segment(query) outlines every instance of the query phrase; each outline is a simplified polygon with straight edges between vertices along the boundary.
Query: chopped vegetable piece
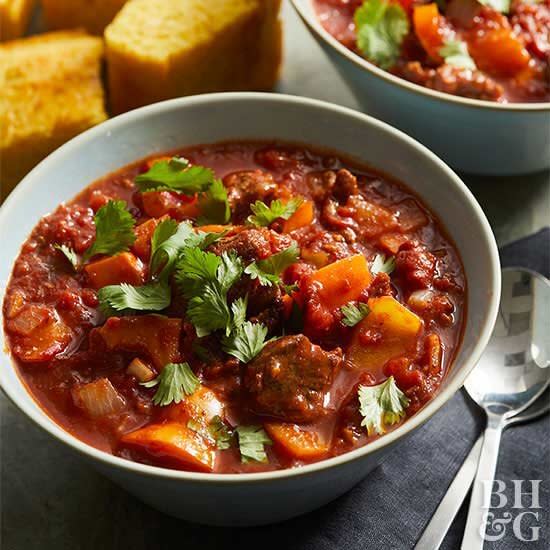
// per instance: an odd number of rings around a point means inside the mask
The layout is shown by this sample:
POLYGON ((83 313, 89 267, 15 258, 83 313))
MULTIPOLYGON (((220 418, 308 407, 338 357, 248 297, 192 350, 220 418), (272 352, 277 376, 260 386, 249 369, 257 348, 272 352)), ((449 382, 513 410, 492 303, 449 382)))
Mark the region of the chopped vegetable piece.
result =
POLYGON ((357 368, 366 370, 376 375, 380 373, 384 364, 390 359, 415 351, 417 345, 419 333, 423 325, 422 320, 392 297, 388 296, 369 299, 368 304, 370 312, 355 328, 348 354, 348 361, 357 368))
POLYGON ((110 256, 90 263, 84 267, 86 273, 92 286, 97 289, 107 286, 125 283, 132 285, 139 285, 143 284, 145 279, 144 270, 144 266, 138 258, 129 252, 123 252, 114 256, 110 256))
POLYGON ((174 157, 168 161, 162 160, 154 163, 146 173, 138 175, 135 179, 135 183, 141 192, 164 190, 174 191, 190 195, 207 190, 210 185, 215 178, 213 171, 207 168, 200 166, 189 166, 189 162, 178 157, 174 157))
POLYGON ((387 69, 394 65, 400 55, 402 43, 409 30, 409 25, 406 13, 400 5, 386 0, 367 0, 356 10, 354 19, 357 32, 357 45, 365 57, 382 68, 387 69))
POLYGON ((507 13, 510 11, 510 7, 511 1, 509 0, 477 0, 480 4, 491 7, 496 11, 503 13, 507 13))
POLYGON ((268 330, 264 325, 252 323, 248 321, 229 335, 224 337, 222 347, 225 352, 235 357, 244 363, 248 363, 261 352, 265 344, 268 330))
POLYGON ((210 472, 214 470, 216 455, 216 450, 211 442, 199 433, 180 423, 170 422, 163 424, 151 424, 141 429, 125 435, 121 439, 122 446, 136 449, 149 454, 157 459, 164 460, 168 465, 185 469, 192 469, 205 472, 210 472))
POLYGON ((313 273, 308 277, 308 281, 320 284, 319 296, 322 303, 328 308, 332 310, 338 309, 349 302, 357 299, 365 289, 367 289, 372 281, 372 276, 369 270, 367 262, 365 258, 361 253, 353 256, 339 260, 313 273))
POLYGON ((314 221, 315 212, 314 211, 314 203, 308 200, 304 200, 294 213, 284 222, 282 229, 283 233, 288 233, 309 225, 314 221))
POLYGON ((350 208, 351 217, 359 224, 361 233, 367 237, 373 237, 388 231, 399 227, 398 219, 393 211, 386 207, 365 199, 359 195, 352 195, 345 205, 350 208))
POLYGON ((413 15, 413 20, 415 33, 424 49, 433 60, 437 62, 442 62, 440 51, 445 44, 445 40, 449 34, 444 23, 444 19, 439 13, 438 7, 436 3, 420 4, 414 6, 413 15))
POLYGON ((169 285, 164 282, 160 282, 136 287, 123 283, 119 285, 112 285, 101 288, 98 293, 100 307, 107 316, 111 316, 122 313, 129 313, 135 311, 161 311, 167 308, 171 302, 171 290, 169 285))
POLYGON ((296 243, 293 243, 290 247, 278 253, 272 255, 265 259, 253 262, 243 270, 253 279, 258 279, 261 285, 266 286, 270 286, 280 283, 280 276, 287 268, 299 259, 300 251, 296 243))
POLYGON ((158 406, 165 406, 174 403, 179 403, 183 400, 185 395, 191 395, 199 387, 200 382, 191 369, 188 363, 170 363, 165 365, 158 377, 153 380, 142 385, 148 388, 159 386, 153 398, 153 403, 158 406))
POLYGON ((134 358, 129 365, 127 369, 128 374, 135 377, 139 382, 148 382, 156 377, 156 373, 151 366, 142 360, 138 358, 134 358))
POLYGON ((341 307, 341 309, 343 316, 342 323, 349 327, 353 327, 366 317, 370 312, 368 305, 364 303, 359 303, 355 304, 351 302, 341 307))
POLYGON ((476 67, 474 60, 470 56, 467 44, 464 42, 456 39, 450 40, 451 39, 445 41, 444 45, 439 52, 441 56, 447 64, 462 68, 474 70, 476 67))
POLYGON ((286 202, 284 202, 278 199, 272 201, 269 206, 259 200, 250 206, 253 214, 247 218, 248 223, 254 225, 262 227, 266 227, 278 219, 288 220, 297 210, 304 200, 301 198, 293 198, 286 202))
POLYGON ((329 443, 323 440, 318 432, 306 430, 295 424, 285 423, 266 423, 264 427, 267 433, 271 438, 276 446, 277 445, 293 458, 300 460, 310 460, 322 457, 329 451, 329 443))
POLYGON ((270 445, 273 443, 265 431, 261 426, 239 426, 234 430, 237 434, 241 456, 241 462, 246 463, 252 461, 260 462, 264 463, 269 461, 265 450, 265 445, 270 445))
POLYGON ((166 216, 160 216, 162 217, 149 219, 135 228, 136 239, 130 250, 144 262, 149 262, 151 255, 151 243, 153 235, 158 225, 164 221, 170 219, 166 216))
POLYGON ((170 421, 175 421, 184 424, 190 419, 200 424, 203 428, 207 428, 214 418, 223 416, 224 412, 224 406, 214 391, 202 385, 198 385, 195 390, 190 395, 184 394, 180 402, 174 402, 165 407, 162 413, 162 417, 170 421))
POLYGON ((76 406, 82 409, 92 418, 98 418, 113 414, 119 413, 126 408, 126 403, 124 399, 114 387, 108 378, 102 378, 92 382, 78 386, 72 389, 73 400, 76 406))
POLYGON ((95 240, 91 246, 85 253, 83 257, 84 262, 99 254, 114 255, 127 250, 134 242, 136 238, 134 231, 135 221, 131 214, 126 208, 126 202, 121 200, 111 201, 99 209, 94 218, 96 233, 95 240))
POLYGON ((374 275, 381 273, 391 274, 395 268, 395 257, 389 257, 387 258, 383 255, 377 254, 370 268, 371 273, 374 275))
POLYGON ((363 417, 361 425, 366 427, 369 435, 382 435, 386 431, 384 426, 396 424, 401 421, 405 416, 405 409, 409 404, 409 400, 401 390, 395 385, 395 380, 392 375, 384 382, 376 386, 367 386, 361 385, 358 390, 360 407, 360 412, 363 417))
POLYGON ((91 337, 100 337, 109 350, 118 350, 139 353, 149 357, 157 369, 162 369, 166 364, 177 362, 179 358, 179 343, 182 323, 181 319, 171 318, 159 315, 150 314, 149 315, 118 317, 110 317, 103 326, 92 331, 91 337))

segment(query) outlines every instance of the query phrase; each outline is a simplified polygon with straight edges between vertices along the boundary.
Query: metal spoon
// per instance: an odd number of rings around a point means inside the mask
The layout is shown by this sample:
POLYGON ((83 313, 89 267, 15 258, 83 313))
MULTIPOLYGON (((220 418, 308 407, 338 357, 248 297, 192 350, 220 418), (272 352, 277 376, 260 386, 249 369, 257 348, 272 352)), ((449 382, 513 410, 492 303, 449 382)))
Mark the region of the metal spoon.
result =
MULTIPOLYGON (((417 543, 413 550, 438 550, 454 520, 471 487, 475 477, 484 436, 480 435, 456 475, 417 543)), ((528 422, 550 412, 550 390, 547 390, 524 412, 506 419, 503 429, 515 424, 528 422)))
POLYGON ((466 381, 465 388, 474 401, 483 408, 487 415, 487 421, 476 478, 473 486, 466 526, 461 548, 465 550, 482 550, 486 531, 486 515, 490 510, 484 510, 484 487, 492 488, 496 469, 501 434, 507 420, 530 406, 548 387, 550 380, 550 282, 540 275, 524 269, 504 269, 502 273, 502 292, 499 313, 493 335, 480 361, 466 381))

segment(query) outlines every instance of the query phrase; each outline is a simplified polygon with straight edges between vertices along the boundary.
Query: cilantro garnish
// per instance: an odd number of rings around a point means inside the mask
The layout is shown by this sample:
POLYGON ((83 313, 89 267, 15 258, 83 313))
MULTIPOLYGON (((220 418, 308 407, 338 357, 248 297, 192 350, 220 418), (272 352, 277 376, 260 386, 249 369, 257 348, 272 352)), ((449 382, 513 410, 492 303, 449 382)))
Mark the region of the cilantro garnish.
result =
POLYGON ((267 327, 262 324, 256 324, 246 320, 241 326, 224 337, 222 343, 222 350, 235 357, 244 363, 248 363, 258 355, 262 350, 264 346, 268 331, 267 327))
POLYGON ((59 250, 70 263, 75 271, 77 271, 79 267, 79 259, 77 253, 73 249, 66 245, 62 244, 54 244, 53 247, 57 250, 59 250))
POLYGON ((207 190, 216 177, 211 169, 200 166, 189 166, 189 162, 185 159, 178 157, 174 157, 168 161, 164 160, 155 162, 147 172, 139 175, 134 179, 138 189, 142 192, 166 190, 191 195, 207 190))
POLYGON ((253 461, 264 463, 268 461, 268 458, 265 449, 265 445, 272 445, 272 442, 265 431, 261 426, 239 426, 234 430, 237 434, 241 458, 241 462, 246 463, 253 461))
POLYGON ((510 10, 511 0, 477 0, 480 4, 488 6, 492 8, 496 11, 507 14, 510 10))
POLYGON ((223 328, 228 336, 232 325, 231 313, 227 301, 227 291, 240 277, 243 271, 242 261, 234 254, 223 253, 221 257, 197 248, 187 248, 183 253, 177 264, 176 281, 180 289, 188 300, 187 314, 194 326, 199 337, 207 335, 211 332, 223 328))
POLYGON ((255 261, 245 268, 245 273, 249 275, 252 279, 258 279, 261 285, 266 286, 271 286, 280 282, 280 274, 287 268, 298 260, 300 251, 296 243, 293 243, 290 247, 263 260, 255 261))
POLYGON ((84 254, 83 261, 86 261, 98 254, 114 255, 127 250, 134 242, 136 238, 134 231, 135 221, 131 214, 126 208, 126 202, 122 200, 112 200, 98 210, 94 218, 96 233, 95 239, 93 243, 84 254))
POLYGON ((377 254, 370 268, 371 274, 383 273, 390 274, 394 271, 395 267, 395 257, 391 256, 387 258, 383 255, 377 254))
POLYGON ((165 406, 174 403, 179 403, 183 400, 185 395, 190 396, 196 391, 200 384, 199 380, 190 368, 189 363, 170 363, 165 366, 158 377, 149 382, 142 383, 141 385, 148 388, 159 386, 152 400, 155 405, 160 406, 165 406))
POLYGON ((208 429, 210 435, 214 440, 218 449, 223 450, 230 448, 233 435, 232 431, 223 421, 220 416, 216 415, 212 419, 209 424, 208 429))
POLYGON ((386 0, 367 0, 356 10, 354 18, 357 31, 357 45, 365 57, 382 68, 387 69, 394 65, 400 54, 402 43, 409 30, 409 23, 407 15, 400 5, 386 0))
POLYGON ((124 283, 117 285, 112 285, 101 288, 98 292, 98 296, 101 309, 107 315, 112 315, 116 312, 141 311, 160 311, 168 307, 171 301, 171 293, 170 286, 164 282, 138 286, 134 286, 124 283))
POLYGON ((194 234, 192 226, 187 222, 178 223, 171 219, 161 221, 156 228, 151 241, 151 252, 150 271, 153 276, 157 276, 161 280, 166 280, 170 274, 176 260, 192 234, 194 234))
POLYGON ((233 325, 234 329, 238 329, 245 323, 248 303, 248 294, 244 297, 240 297, 231 304, 231 310, 233 317, 233 325))
POLYGON ((401 390, 397 386, 394 379, 391 375, 387 380, 376 386, 359 386, 358 395, 360 406, 360 412, 363 417, 361 425, 366 427, 369 435, 383 434, 385 431, 384 425, 392 425, 399 422, 405 415, 405 409, 409 404, 409 400, 401 390))
POLYGON ((226 189, 222 181, 215 178, 209 188, 199 197, 199 204, 201 215, 197 221, 198 225, 215 224, 225 224, 230 221, 231 213, 226 189))
POLYGON ((474 61, 469 54, 467 45, 465 42, 458 40, 447 40, 442 48, 440 48, 439 53, 444 59, 447 64, 461 68, 475 70, 476 66, 474 61))
POLYGON ((296 211, 303 202, 303 198, 294 198, 285 203, 280 200, 273 200, 269 206, 259 200, 250 206, 253 213, 247 219, 247 223, 258 226, 266 227, 278 219, 288 220, 296 211))
POLYGON ((350 302, 340 308, 343 315, 342 322, 345 326, 352 327, 359 323, 361 321, 370 313, 370 309, 368 305, 364 303, 359 303, 355 304, 352 302, 350 302))

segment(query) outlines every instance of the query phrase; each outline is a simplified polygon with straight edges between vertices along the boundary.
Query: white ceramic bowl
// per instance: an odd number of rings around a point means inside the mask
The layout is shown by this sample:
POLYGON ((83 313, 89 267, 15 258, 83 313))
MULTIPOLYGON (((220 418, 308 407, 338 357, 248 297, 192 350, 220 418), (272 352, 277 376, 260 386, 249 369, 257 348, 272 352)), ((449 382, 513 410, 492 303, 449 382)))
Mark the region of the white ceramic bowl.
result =
POLYGON ((364 110, 413 136, 441 157, 454 169, 470 173, 498 175, 510 175, 539 171, 550 167, 550 102, 500 104, 488 101, 475 100, 438 92, 412 83, 384 71, 345 47, 323 28, 314 11, 312 0, 292 0, 295 9, 346 81, 364 110))
MULTIPOLYGON (((474 198, 458 177, 432 153, 407 136, 383 123, 351 110, 317 101, 282 95, 234 93, 198 96, 161 103, 140 109, 110 120, 86 132, 59 149, 32 171, 8 198, 0 210, 0 234, 3 238, 0 281, 8 281, 13 262, 29 233, 41 217, 72 197, 94 180, 147 155, 189 145, 237 139, 276 139, 303 143, 344 153, 396 177, 420 195, 426 204, 437 213, 454 239, 463 260, 469 287, 465 333, 453 367, 436 397, 416 415, 394 431, 369 445, 338 457, 300 468, 267 473, 234 475, 181 472, 130 462, 95 449, 65 432, 45 414, 26 391, 7 353, 0 355, 0 383, 8 397, 37 424, 80 455, 108 477, 154 507, 169 514, 201 523, 233 525, 263 524, 283 520, 319 507, 347 491, 379 463, 381 459, 442 406, 461 386, 486 345, 495 320, 500 290, 500 273, 497 247, 487 220, 474 198)), ((6 348, 2 330, 0 348, 6 348)), ((411 468, 422 468, 423 464, 410 464, 411 468)), ((5 289, 1 288, 0 299, 3 303, 5 289)))

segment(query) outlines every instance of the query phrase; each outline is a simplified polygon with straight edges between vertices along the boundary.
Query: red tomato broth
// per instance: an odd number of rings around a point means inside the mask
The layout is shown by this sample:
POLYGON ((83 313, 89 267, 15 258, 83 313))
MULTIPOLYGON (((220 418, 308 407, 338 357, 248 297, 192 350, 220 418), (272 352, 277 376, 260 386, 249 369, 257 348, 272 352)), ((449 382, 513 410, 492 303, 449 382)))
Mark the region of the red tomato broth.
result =
MULTIPOLYGON (((502 14, 488 6, 484 6, 474 0, 451 0, 442 8, 433 3, 434 8, 439 10, 439 20, 431 32, 425 25, 421 33, 415 30, 414 8, 430 4, 420 0, 395 0, 407 13, 410 30, 401 45, 401 54, 396 64, 387 70, 392 73, 411 82, 449 94, 504 103, 525 102, 550 102, 550 1, 532 2, 528 0, 512 0, 510 13, 502 14), (479 70, 462 71, 447 64, 436 53, 442 45, 444 36, 465 42, 479 70), (437 34, 441 43, 426 47, 425 39, 431 40, 426 31, 434 38, 437 34)), ((358 54, 362 55, 358 47, 354 19, 355 10, 363 4, 363 0, 312 0, 318 18, 325 29, 345 46, 358 54)))
MULTIPOLYGON (((165 456, 121 446, 120 437, 152 422, 163 422, 164 412, 150 402, 156 390, 140 387, 135 378, 126 374, 126 367, 140 353, 124 351, 105 351, 95 347, 95 340, 87 338, 92 329, 104 321, 97 309, 97 293, 91 287, 84 271, 73 273, 65 259, 50 244, 54 242, 71 242, 77 252, 83 252, 93 239, 93 210, 105 204, 105 197, 125 200, 138 223, 148 220, 132 178, 148 169, 145 161, 140 161, 94 183, 72 200, 41 220, 24 245, 15 264, 4 302, 5 328, 8 343, 23 382, 37 402, 52 419, 74 436, 97 448, 133 460, 166 467, 193 469, 165 456), (61 352, 37 363, 18 360, 22 341, 10 324, 17 316, 13 311, 32 303, 51 307, 72 333, 71 343, 61 352), (75 403, 70 389, 104 377, 108 379, 127 405, 121 413, 93 419, 75 403)), ((436 307, 422 313, 425 327, 418 336, 419 349, 427 332, 438 334, 442 344, 441 372, 431 378, 426 373, 424 388, 410 394, 411 403, 406 416, 412 415, 436 393, 441 381, 450 368, 461 338, 466 304, 466 283, 459 255, 437 218, 424 207, 413 193, 387 176, 330 153, 294 145, 257 143, 223 143, 187 148, 176 152, 195 164, 211 167, 221 179, 240 171, 259 170, 272 176, 278 187, 315 202, 315 219, 311 225, 294 231, 291 235, 303 249, 314 246, 324 239, 347 232, 350 241, 329 241, 324 250, 330 251, 330 261, 360 253, 370 259, 376 253, 387 252, 378 242, 387 233, 420 243, 435 257, 437 264, 429 288, 453 298, 452 322, 437 320, 436 307), (308 179, 312 173, 342 170, 348 169, 359 178, 359 193, 362 198, 389 210, 409 228, 422 219, 425 225, 400 233, 396 228, 366 237, 352 237, 347 227, 329 227, 323 222, 322 201, 314 199, 318 192, 308 179)), ((369 373, 343 362, 325 398, 323 415, 298 424, 303 430, 317 432, 322 439, 331 443, 326 453, 311 460, 296 460, 278 445, 266 446, 268 463, 241 463, 238 446, 218 452, 214 471, 222 473, 266 471, 298 466, 342 453, 366 444, 380 436, 369 436, 360 425, 357 395, 357 384, 376 385, 388 377, 382 364, 369 373)), ((225 419, 232 426, 285 420, 251 411, 244 391, 240 365, 236 372, 210 372, 201 366, 196 372, 205 386, 213 390, 225 407, 225 419)), ((334 321, 330 331, 306 330, 312 341, 326 351, 341 346, 345 354, 352 332, 334 321)), ((405 302, 416 289, 403 276, 405 272, 392 274, 391 292, 399 302, 405 302)), ((179 351, 187 359, 189 341, 184 322, 179 351)), ((168 316, 182 316, 180 305, 172 303, 168 316)), ((316 268, 304 261, 311 272, 316 268)), ((346 218, 347 210, 336 221, 346 218)))

